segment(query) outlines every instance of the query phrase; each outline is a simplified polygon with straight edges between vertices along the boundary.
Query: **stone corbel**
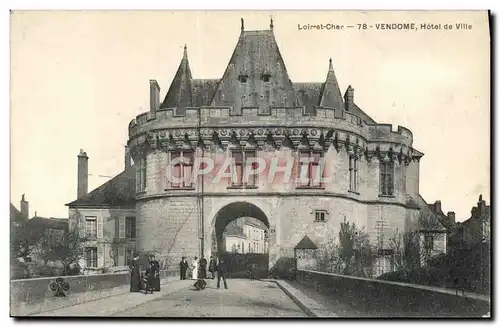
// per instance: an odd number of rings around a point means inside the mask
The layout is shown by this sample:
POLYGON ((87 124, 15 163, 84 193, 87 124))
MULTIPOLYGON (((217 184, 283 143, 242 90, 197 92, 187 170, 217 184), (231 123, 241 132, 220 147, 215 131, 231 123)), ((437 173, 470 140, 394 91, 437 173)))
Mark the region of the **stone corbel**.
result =
POLYGON ((156 151, 158 148, 158 139, 156 133, 148 132, 147 137, 147 141, 149 145, 150 148, 154 151, 156 151))

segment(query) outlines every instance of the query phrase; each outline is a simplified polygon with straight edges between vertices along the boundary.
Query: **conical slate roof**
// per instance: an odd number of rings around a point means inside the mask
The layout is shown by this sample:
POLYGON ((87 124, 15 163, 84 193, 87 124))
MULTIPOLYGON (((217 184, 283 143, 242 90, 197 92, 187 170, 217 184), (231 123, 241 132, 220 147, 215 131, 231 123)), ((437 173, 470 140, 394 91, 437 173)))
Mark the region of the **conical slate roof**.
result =
MULTIPOLYGON (((286 107, 304 106, 307 114, 315 114, 315 107, 320 106, 337 109, 344 109, 344 102, 334 70, 331 58, 325 82, 307 83, 293 83, 290 79, 273 32, 273 22, 270 30, 245 31, 242 21, 241 34, 231 57, 222 78, 216 79, 193 79, 189 64, 186 47, 180 64, 160 108, 177 108, 177 115, 184 115, 186 107, 215 106, 232 106, 236 112, 241 112, 241 107, 258 107, 264 110, 268 110, 269 106, 286 107)), ((376 122, 355 104, 351 111, 367 123, 372 124, 376 122)))
POLYGON ((317 247, 311 239, 306 235, 295 247, 295 249, 317 249, 317 247))
POLYGON ((296 105, 296 98, 293 86, 288 75, 284 62, 279 50, 272 30, 264 30, 262 31, 242 31, 232 56, 222 78, 219 82, 211 104, 213 106, 232 106, 238 110, 242 107, 279 106, 291 107, 296 105))
POLYGON ((164 100, 162 104, 161 103, 161 108, 178 108, 178 112, 182 112, 182 109, 193 106, 192 85, 192 77, 191 73, 188 59, 187 54, 187 47, 185 46, 182 60, 172 82, 164 100))
POLYGON ((344 109, 344 104, 339 85, 333 69, 332 60, 330 57, 329 64, 329 68, 326 79, 325 83, 323 85, 321 92, 319 106, 332 108, 339 109, 344 109))

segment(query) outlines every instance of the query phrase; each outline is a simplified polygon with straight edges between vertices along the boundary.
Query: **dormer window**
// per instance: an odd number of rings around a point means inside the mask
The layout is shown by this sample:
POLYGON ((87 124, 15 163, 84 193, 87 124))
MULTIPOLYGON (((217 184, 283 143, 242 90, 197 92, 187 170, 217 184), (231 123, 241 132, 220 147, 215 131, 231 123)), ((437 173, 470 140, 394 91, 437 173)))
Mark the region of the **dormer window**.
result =
POLYGON ((272 76, 268 73, 264 73, 261 77, 263 82, 269 82, 271 77, 272 76))
POLYGON ((244 74, 240 74, 239 77, 239 81, 242 83, 246 83, 248 79, 248 75, 244 74))

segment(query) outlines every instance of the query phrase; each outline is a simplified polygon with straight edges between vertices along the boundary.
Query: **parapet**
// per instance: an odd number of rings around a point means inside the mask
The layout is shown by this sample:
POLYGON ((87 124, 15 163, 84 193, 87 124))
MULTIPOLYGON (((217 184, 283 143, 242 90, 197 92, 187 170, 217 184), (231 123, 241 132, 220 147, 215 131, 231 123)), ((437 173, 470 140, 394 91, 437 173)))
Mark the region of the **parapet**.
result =
POLYGON ((413 136, 409 129, 399 126, 394 130, 392 124, 368 124, 359 116, 352 112, 340 109, 321 107, 308 108, 299 106, 295 107, 285 107, 271 106, 264 112, 260 107, 244 107, 238 110, 230 107, 201 106, 203 107, 173 108, 162 108, 157 110, 155 117, 148 112, 139 115, 129 123, 129 138, 153 130, 161 129, 184 128, 219 127, 280 126, 291 126, 318 127, 329 128, 354 133, 367 141, 386 141, 396 143, 401 143, 407 146, 412 146, 413 136))

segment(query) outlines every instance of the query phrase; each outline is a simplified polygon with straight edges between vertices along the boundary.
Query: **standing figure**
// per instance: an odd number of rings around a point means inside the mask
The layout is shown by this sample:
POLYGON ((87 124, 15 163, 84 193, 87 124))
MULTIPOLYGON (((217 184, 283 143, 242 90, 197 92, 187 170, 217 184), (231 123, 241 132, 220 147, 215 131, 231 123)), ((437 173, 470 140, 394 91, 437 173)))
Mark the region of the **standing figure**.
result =
POLYGON ((191 265, 192 273, 192 279, 197 280, 198 278, 198 258, 196 257, 194 257, 194 260, 192 262, 192 267, 191 265))
POLYGON ((140 292, 141 287, 141 281, 140 272, 137 260, 138 260, 138 257, 134 257, 132 262, 130 266, 130 275, 131 273, 130 282, 130 292, 140 292))
POLYGON ((210 257, 209 266, 209 271, 211 274, 211 279, 213 279, 215 278, 216 264, 217 266, 216 259, 212 256, 210 257))
POLYGON ((156 266, 153 261, 152 257, 150 257, 147 268, 146 267, 145 278, 145 294, 149 293, 148 292, 148 291, 152 294, 153 294, 154 286, 154 279, 156 271, 156 266))
POLYGON ((154 291, 159 291, 161 290, 160 283, 160 265, 158 261, 154 258, 153 257, 153 262, 155 269, 155 273, 154 277, 153 286, 154 291))
POLYGON ((228 289, 226 280, 227 266, 225 262, 224 263, 224 259, 220 258, 217 267, 217 276, 218 274, 217 283, 217 288, 220 288, 220 283, 221 277, 223 280, 225 289, 228 289))
POLYGON ((200 260, 199 261, 199 276, 197 276, 201 279, 206 279, 207 277, 207 271, 206 273, 207 265, 207 260, 203 257, 205 256, 201 256, 200 260))
POLYGON ((180 278, 181 280, 185 280, 186 278, 186 274, 189 267, 189 265, 186 259, 186 257, 182 257, 180 264, 180 278))

